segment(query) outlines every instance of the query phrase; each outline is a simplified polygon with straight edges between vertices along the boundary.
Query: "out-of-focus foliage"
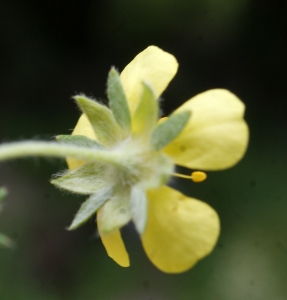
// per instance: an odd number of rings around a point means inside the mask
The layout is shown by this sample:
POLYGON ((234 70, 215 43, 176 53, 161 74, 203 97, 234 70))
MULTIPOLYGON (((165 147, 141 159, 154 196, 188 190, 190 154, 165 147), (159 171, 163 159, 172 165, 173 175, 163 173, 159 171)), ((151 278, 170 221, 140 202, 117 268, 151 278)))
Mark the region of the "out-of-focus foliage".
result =
POLYGON ((134 229, 129 226, 123 230, 132 263, 130 268, 122 269, 107 258, 92 222, 72 233, 65 231, 83 198, 61 193, 47 183, 52 173, 65 168, 65 163, 57 160, 48 161, 32 159, 0 165, 0 184, 9 190, 0 219, 0 229, 17 243, 16 250, 0 249, 0 299, 26 299, 189 299, 282 300, 286 298, 287 262, 286 214, 287 206, 286 174, 287 164, 286 122, 287 98, 286 84, 287 72, 287 9, 285 0, 265 1, 182 0, 110 1, 35 1, 5 0, 0 2, 0 86, 1 90, 0 113, 0 133, 1 141, 29 138, 48 138, 60 134, 70 134, 80 114, 70 97, 80 92, 101 99, 106 99, 105 85, 110 67, 114 65, 121 71, 128 62, 148 45, 154 44, 176 56, 180 64, 178 73, 164 94, 163 112, 169 114, 192 95, 211 88, 227 88, 239 96, 246 104, 246 118, 251 130, 250 146, 242 162, 230 170, 218 173, 209 172, 206 182, 196 184, 182 180, 174 180, 173 184, 180 184, 184 193, 208 202, 220 215, 222 231, 219 243, 213 253, 187 273, 180 275, 165 275, 156 270, 146 258, 134 229))
MULTIPOLYGON (((13 242, 7 236, 0 232, 0 246, 5 247, 10 247, 10 249, 13 245, 13 242)), ((2 203, 4 199, 7 194, 7 192, 5 188, 0 188, 0 214, 2 210, 2 203)))

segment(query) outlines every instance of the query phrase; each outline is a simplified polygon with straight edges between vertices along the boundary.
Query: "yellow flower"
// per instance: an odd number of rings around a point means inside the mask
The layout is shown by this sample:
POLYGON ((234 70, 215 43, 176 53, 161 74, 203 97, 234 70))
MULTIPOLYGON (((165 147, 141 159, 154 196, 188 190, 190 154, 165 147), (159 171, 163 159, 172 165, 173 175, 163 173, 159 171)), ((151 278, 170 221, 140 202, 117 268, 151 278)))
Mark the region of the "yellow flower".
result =
MULTIPOLYGON (((98 229, 103 243, 109 256, 122 266, 129 266, 129 259, 119 229, 132 219, 140 235, 145 252, 154 265, 161 270, 168 273, 179 273, 187 270, 213 250, 220 232, 220 223, 216 212, 207 204, 199 200, 188 197, 165 185, 174 172, 174 166, 179 165, 193 169, 210 170, 221 170, 232 166, 238 162, 245 153, 248 141, 248 127, 243 119, 244 105, 235 95, 225 89, 215 89, 204 92, 190 99, 177 109, 166 121, 156 122, 158 115, 158 104, 153 99, 158 99, 176 73, 178 66, 176 59, 170 54, 154 46, 150 46, 136 56, 125 68, 120 75, 120 85, 114 88, 111 78, 116 78, 114 69, 107 85, 109 98, 117 97, 118 93, 125 97, 128 108, 123 104, 118 109, 114 103, 110 103, 114 117, 101 106, 94 106, 98 113, 91 116, 88 99, 83 96, 75 97, 84 114, 80 118, 72 134, 74 136, 84 136, 99 143, 99 147, 120 160, 111 167, 105 162, 85 168, 85 161, 67 159, 72 175, 66 176, 66 180, 75 185, 72 180, 74 170, 81 170, 91 180, 95 178, 95 188, 87 188, 87 194, 94 192, 97 196, 97 217, 98 229), (109 181, 113 188, 112 192, 106 188, 109 181), (102 195, 97 195, 97 189, 102 191, 102 195), (98 210, 99 199, 103 199, 98 210)), ((73 190, 84 189, 88 184, 80 183, 73 190)), ((80 208, 83 213, 92 205, 88 204, 80 208)), ((58 186, 65 188, 64 184, 58 186)))

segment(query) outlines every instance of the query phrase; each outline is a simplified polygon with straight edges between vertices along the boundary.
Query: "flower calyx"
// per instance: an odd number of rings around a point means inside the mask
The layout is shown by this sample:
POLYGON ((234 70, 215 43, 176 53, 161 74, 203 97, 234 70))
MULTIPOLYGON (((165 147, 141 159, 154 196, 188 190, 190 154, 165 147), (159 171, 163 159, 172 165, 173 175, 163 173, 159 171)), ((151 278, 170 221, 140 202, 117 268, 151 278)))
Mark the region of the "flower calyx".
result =
POLYGON ((185 111, 173 114, 163 122, 158 123, 159 113, 158 103, 153 89, 148 82, 142 82, 143 87, 142 94, 135 110, 131 114, 128 104, 118 73, 113 67, 108 75, 107 92, 109 103, 109 108, 102 104, 83 95, 75 96, 75 100, 83 114, 81 118, 90 124, 93 130, 84 136, 77 132, 70 136, 62 135, 57 137, 58 142, 73 144, 81 147, 93 149, 100 153, 104 152, 107 154, 105 160, 91 161, 83 161, 72 159, 67 159, 71 170, 58 174, 52 183, 58 187, 76 193, 91 195, 82 205, 75 217, 69 229, 75 229, 83 224, 99 210, 98 216, 100 227, 100 232, 107 233, 123 226, 132 219, 139 233, 144 232, 147 216, 146 191, 166 184, 174 171, 174 162, 165 154, 161 150, 179 134, 189 119, 190 113, 185 111))

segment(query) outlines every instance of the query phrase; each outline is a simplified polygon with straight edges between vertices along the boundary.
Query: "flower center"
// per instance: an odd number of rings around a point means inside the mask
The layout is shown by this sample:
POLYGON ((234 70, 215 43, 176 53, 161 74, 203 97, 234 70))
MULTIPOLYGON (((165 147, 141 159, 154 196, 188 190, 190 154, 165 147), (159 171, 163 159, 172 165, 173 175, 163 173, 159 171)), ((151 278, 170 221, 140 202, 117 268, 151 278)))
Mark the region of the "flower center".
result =
POLYGON ((140 185, 145 189, 156 188, 167 183, 174 171, 174 163, 168 156, 161 152, 152 150, 144 145, 140 142, 131 140, 133 141, 121 144, 118 148, 123 155, 121 165, 117 171, 117 176, 120 181, 125 183, 124 185, 132 186, 136 184, 140 185))

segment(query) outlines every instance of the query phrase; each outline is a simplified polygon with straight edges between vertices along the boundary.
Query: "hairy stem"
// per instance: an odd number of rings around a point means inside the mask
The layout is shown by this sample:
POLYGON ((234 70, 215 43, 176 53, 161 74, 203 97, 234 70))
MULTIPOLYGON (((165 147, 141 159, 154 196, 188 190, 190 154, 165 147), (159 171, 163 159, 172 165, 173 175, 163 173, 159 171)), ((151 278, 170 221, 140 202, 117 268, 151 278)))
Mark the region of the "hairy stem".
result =
POLYGON ((118 164, 120 161, 119 153, 115 152, 98 150, 99 149, 91 149, 78 146, 63 144, 54 142, 36 141, 26 141, 22 142, 16 142, 4 144, 0 145, 0 161, 2 161, 24 157, 38 156, 43 157, 55 157, 64 158, 71 157, 85 160, 90 161, 96 161, 105 162, 113 164, 118 164))

